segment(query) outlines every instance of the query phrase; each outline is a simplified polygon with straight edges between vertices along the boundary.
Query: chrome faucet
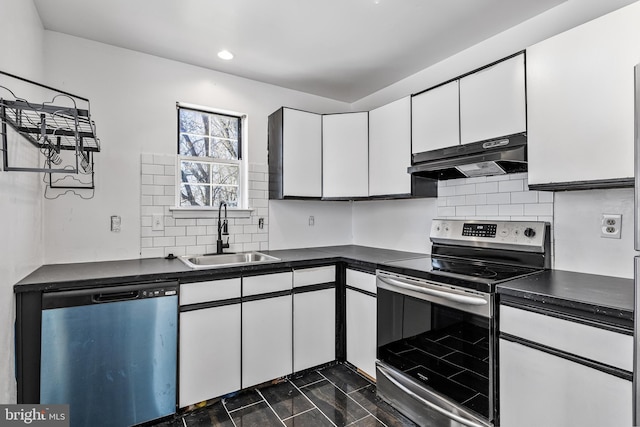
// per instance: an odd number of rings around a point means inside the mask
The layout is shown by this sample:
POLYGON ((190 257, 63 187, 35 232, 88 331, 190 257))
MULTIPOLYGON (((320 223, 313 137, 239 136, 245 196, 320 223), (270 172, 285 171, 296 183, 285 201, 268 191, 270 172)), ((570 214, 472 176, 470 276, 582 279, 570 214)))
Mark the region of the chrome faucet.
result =
POLYGON ((229 235, 228 231, 227 210, 227 205, 226 201, 220 201, 219 205, 218 216, 217 241, 217 245, 216 254, 222 254, 224 248, 229 248, 229 238, 227 237, 227 242, 223 244, 222 237, 223 235, 228 236, 229 235), (224 205, 224 219, 225 220, 221 221, 221 209, 224 205))

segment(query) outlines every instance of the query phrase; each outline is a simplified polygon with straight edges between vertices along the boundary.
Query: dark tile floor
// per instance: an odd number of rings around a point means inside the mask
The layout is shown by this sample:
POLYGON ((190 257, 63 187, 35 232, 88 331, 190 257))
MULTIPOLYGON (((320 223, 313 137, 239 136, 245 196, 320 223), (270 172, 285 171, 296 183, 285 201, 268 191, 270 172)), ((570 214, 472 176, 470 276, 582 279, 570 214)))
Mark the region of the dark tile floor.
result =
POLYGON ((311 371, 284 381, 255 390, 245 391, 233 397, 224 399, 209 406, 182 414, 171 420, 160 423, 155 427, 200 427, 211 426, 234 427, 258 427, 281 426, 297 427, 348 426, 359 427, 372 426, 407 427, 416 425, 390 406, 376 397, 375 385, 343 363, 311 371))

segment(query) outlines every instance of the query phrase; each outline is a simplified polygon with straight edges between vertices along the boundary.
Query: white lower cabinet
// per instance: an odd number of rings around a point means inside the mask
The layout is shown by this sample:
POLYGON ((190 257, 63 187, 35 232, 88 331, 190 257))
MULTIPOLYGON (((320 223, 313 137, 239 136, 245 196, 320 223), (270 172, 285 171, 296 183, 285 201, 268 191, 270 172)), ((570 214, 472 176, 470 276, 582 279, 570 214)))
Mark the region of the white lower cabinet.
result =
POLYGON ((500 304, 499 378, 500 427, 573 427, 632 426, 632 382, 627 378, 631 375, 633 351, 633 340, 632 336, 572 320, 500 304))
POLYGON ((516 343, 500 339, 500 427, 573 427, 632 426, 632 382, 566 359, 516 343))
MULTIPOLYGON (((292 294, 282 296, 268 297, 243 302, 242 307, 242 388, 246 388, 260 383, 291 374, 293 369, 292 358, 292 294)), ((292 291, 292 272, 287 272, 259 276, 247 277, 243 278, 243 297, 255 295, 266 292, 292 291)))
POLYGON ((334 361, 336 357, 336 290, 335 286, 336 274, 335 265, 296 269, 293 273, 293 285, 294 289, 293 304, 293 371, 297 372, 334 361))
POLYGON ((185 284, 181 285, 181 300, 179 348, 179 407, 184 407, 241 389, 241 331, 240 327, 241 307, 239 300, 241 289, 240 278, 224 280, 185 284), (212 303, 212 307, 187 311, 189 304, 202 304, 212 303), (237 303, 216 306, 217 302, 224 300, 230 301, 234 298, 238 298, 237 303))
POLYGON ((293 365, 293 371, 296 372, 326 363, 335 360, 336 336, 335 321, 335 288, 294 294, 294 331, 293 342, 294 346, 293 365))
MULTIPOLYGON (((346 293, 346 357, 347 361, 371 377, 375 379, 376 343, 376 325, 377 303, 376 297, 353 289, 347 288, 346 293)), ((347 269, 346 280, 347 286, 353 287, 373 293, 376 291, 375 275, 354 270, 347 269)))

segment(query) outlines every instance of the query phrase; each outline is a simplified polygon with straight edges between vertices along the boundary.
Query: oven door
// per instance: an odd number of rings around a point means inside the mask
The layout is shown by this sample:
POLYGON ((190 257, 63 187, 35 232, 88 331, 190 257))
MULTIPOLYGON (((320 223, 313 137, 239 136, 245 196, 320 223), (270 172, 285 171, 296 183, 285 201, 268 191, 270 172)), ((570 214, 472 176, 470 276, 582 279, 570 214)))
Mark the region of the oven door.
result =
POLYGON ((379 270, 377 276, 377 387, 378 395, 421 425, 438 426, 491 426, 494 412, 493 402, 494 390, 492 300, 490 294, 439 284, 379 270))

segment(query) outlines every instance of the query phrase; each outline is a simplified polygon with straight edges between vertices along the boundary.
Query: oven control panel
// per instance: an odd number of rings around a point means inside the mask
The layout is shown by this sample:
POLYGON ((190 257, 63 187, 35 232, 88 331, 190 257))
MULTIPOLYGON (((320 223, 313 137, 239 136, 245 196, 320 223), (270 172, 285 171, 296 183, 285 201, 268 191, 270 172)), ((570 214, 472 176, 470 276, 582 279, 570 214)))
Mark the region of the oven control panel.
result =
POLYGON ((440 219, 434 219, 432 223, 430 238, 432 242, 437 243, 450 244, 462 246, 473 246, 494 247, 500 249, 515 249, 525 251, 542 252, 547 238, 548 223, 539 221, 507 221, 440 219))

